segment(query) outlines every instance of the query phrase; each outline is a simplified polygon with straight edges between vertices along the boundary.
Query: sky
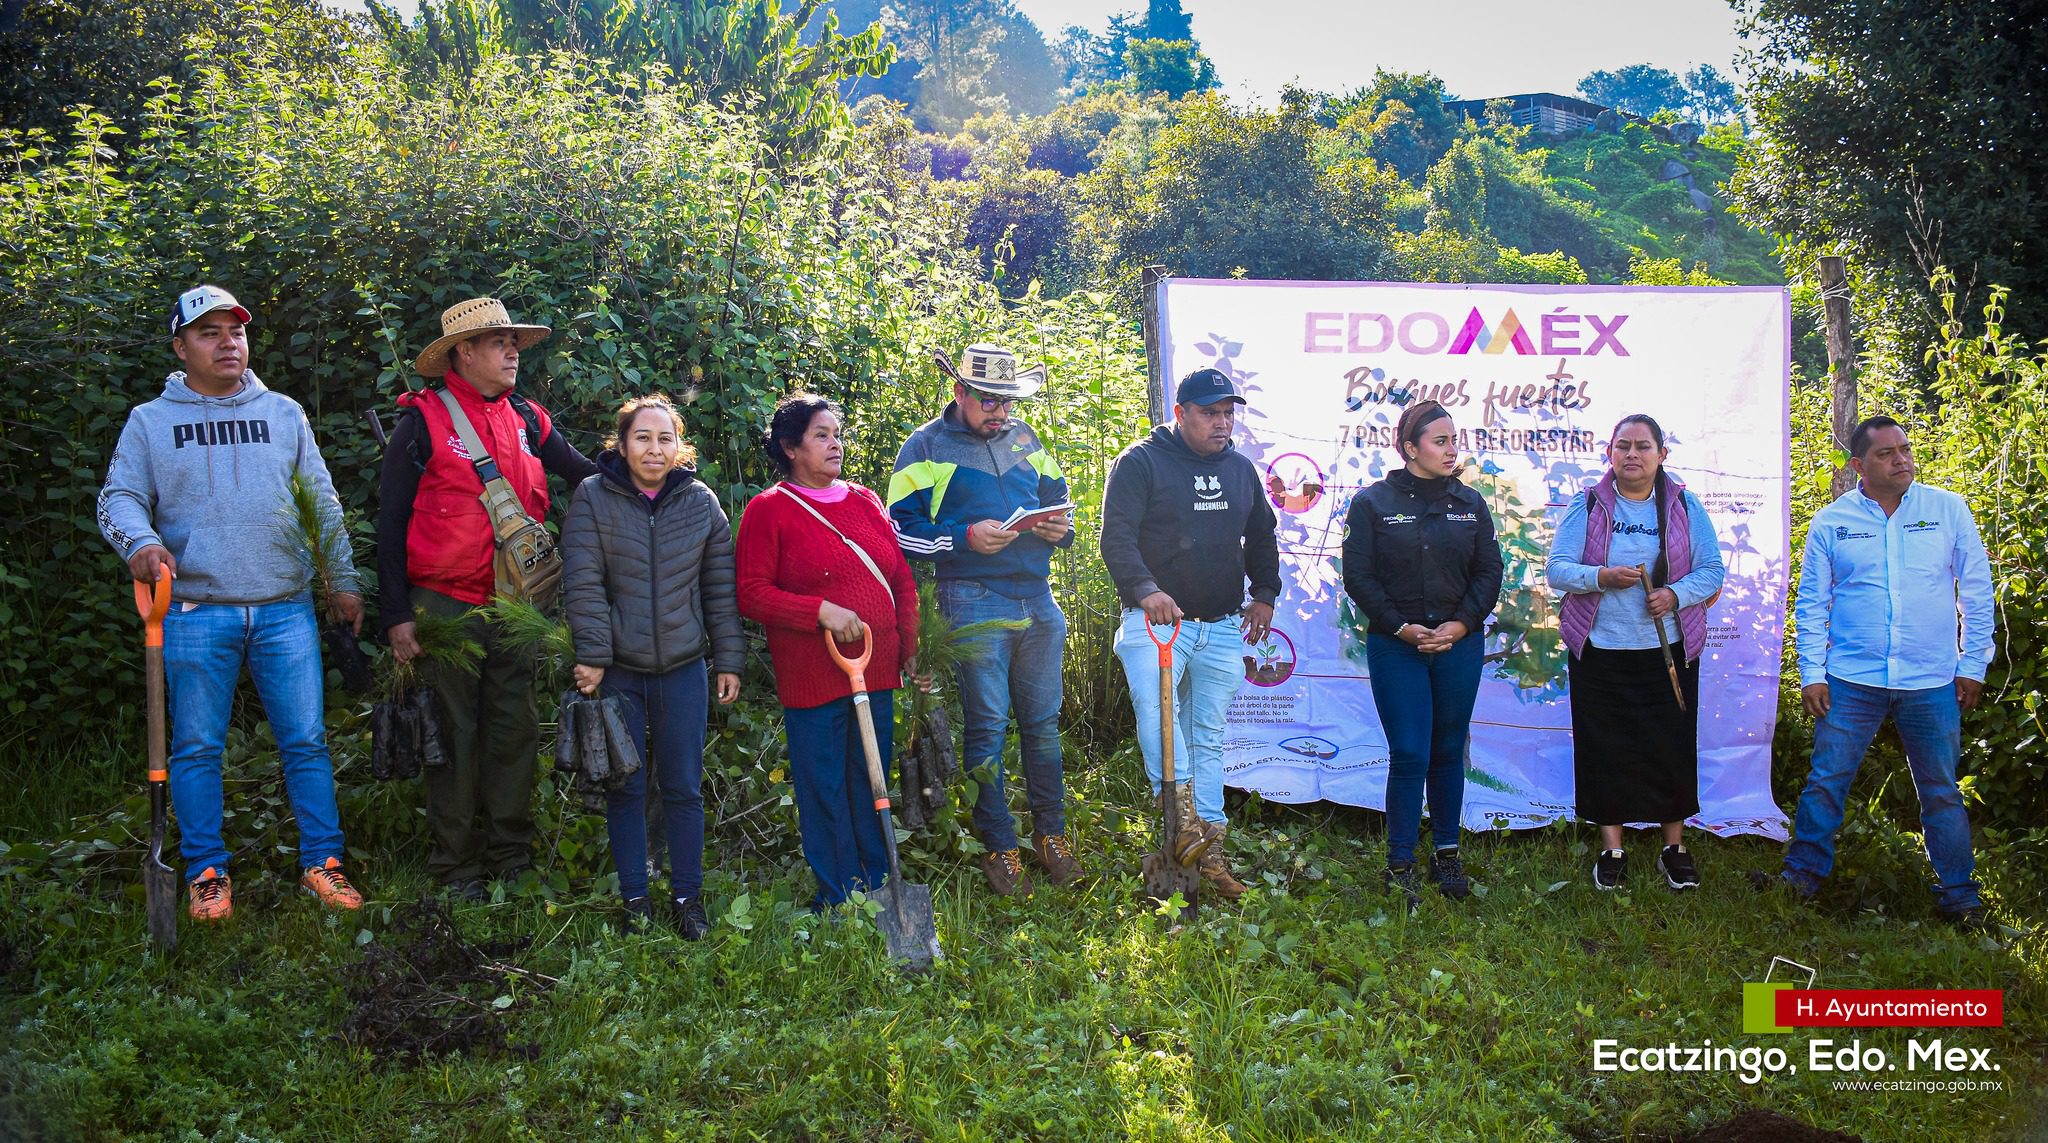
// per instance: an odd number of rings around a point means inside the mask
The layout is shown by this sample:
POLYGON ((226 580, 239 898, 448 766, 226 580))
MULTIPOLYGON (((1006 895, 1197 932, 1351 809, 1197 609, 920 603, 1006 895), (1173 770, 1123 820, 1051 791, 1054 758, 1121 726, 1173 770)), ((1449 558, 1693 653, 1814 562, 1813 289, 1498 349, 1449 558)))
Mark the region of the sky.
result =
MULTIPOLYGON (((1550 0, 1541 3, 1478 0, 1182 0, 1196 38, 1215 63, 1226 93, 1268 106, 1290 80, 1312 90, 1347 92, 1369 83, 1376 68, 1437 74, 1455 98, 1487 98, 1531 92, 1574 93, 1579 79, 1590 72, 1645 62, 1680 74, 1698 64, 1709 64, 1738 84, 1736 16, 1727 0, 1550 0)), ((1012 0, 1052 42, 1069 23, 1103 32, 1112 13, 1144 10, 1146 0, 1012 0)), ((361 10, 361 0, 333 0, 339 8, 361 10)), ((401 11, 413 11, 415 0, 397 0, 401 11)))
MULTIPOLYGON (((1549 0, 1543 3, 1470 0, 1183 0, 1196 39, 1214 62, 1226 93, 1269 105, 1289 80, 1312 90, 1344 92, 1369 84, 1375 69, 1436 73, 1455 98, 1482 98, 1547 91, 1570 95, 1587 73, 1644 62, 1679 73, 1705 63, 1736 81, 1736 16, 1727 0, 1549 0)), ((1113 12, 1145 9, 1144 0, 1012 0, 1052 42, 1069 23, 1102 32, 1113 12)))

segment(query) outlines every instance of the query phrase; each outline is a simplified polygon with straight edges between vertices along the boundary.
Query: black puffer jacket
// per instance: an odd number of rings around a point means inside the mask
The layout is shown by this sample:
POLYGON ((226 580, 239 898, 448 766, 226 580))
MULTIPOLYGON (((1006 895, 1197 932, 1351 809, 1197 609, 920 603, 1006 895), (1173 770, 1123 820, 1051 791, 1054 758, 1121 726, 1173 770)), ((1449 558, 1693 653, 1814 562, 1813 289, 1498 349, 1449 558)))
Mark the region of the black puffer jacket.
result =
POLYGON ((1397 469, 1357 494, 1348 506, 1343 553, 1343 584, 1373 633, 1394 635, 1408 622, 1432 628, 1454 619, 1478 633, 1498 602, 1505 571, 1492 517, 1483 497, 1454 478, 1418 479, 1405 469, 1397 469))
POLYGON ((673 471, 655 498, 649 499, 631 481, 617 452, 607 449, 598 459, 599 472, 580 485, 564 524, 561 542, 564 564, 563 597, 578 664, 601 667, 618 666, 645 673, 664 673, 709 654, 713 672, 740 672, 745 646, 737 607, 734 547, 730 524, 716 497, 688 468, 673 471))

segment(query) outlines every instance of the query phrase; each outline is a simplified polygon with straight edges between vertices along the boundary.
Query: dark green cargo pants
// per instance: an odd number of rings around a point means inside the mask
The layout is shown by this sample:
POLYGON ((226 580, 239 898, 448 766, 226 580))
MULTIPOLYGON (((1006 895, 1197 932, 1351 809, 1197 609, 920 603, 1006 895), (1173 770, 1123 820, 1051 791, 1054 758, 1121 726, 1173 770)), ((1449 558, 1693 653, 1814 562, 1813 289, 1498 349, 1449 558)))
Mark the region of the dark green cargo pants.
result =
MULTIPOLYGON (((470 617, 463 630, 483 647, 484 654, 474 677, 441 663, 421 662, 420 678, 436 692, 447 765, 424 770, 427 816, 434 843, 427 862, 430 874, 445 883, 510 873, 532 864, 531 846, 535 832, 532 805, 539 732, 534 686, 535 662, 533 650, 507 647, 500 631, 480 617, 470 617)), ((416 613, 454 619, 471 610, 472 606, 424 588, 413 587, 410 598, 416 613)))

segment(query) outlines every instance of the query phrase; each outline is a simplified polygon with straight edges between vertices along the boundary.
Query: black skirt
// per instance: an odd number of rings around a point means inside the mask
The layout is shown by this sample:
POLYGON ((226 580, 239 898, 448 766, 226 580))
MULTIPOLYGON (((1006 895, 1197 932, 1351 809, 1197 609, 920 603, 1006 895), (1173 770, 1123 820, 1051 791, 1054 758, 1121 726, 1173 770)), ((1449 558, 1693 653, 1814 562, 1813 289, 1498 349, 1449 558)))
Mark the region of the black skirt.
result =
POLYGON ((1606 650, 1587 643, 1582 656, 1567 656, 1575 756, 1576 807, 1580 818, 1601 825, 1683 821, 1699 811, 1697 766, 1698 662, 1686 663, 1679 647, 1672 647, 1687 710, 1679 711, 1660 650, 1606 650))

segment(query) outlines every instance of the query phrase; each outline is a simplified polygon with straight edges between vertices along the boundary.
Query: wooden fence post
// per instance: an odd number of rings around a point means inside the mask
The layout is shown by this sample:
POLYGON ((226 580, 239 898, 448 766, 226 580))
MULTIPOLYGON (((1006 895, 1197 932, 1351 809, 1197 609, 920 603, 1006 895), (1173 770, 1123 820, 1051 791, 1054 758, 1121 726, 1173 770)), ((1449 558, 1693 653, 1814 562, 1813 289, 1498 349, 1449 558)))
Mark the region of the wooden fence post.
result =
POLYGON ((1149 416, 1154 427, 1167 421, 1164 393, 1162 349, 1159 336, 1158 283, 1167 277, 1166 266, 1148 264, 1141 273, 1142 330, 1146 358, 1149 416))
MULTIPOLYGON (((1845 258, 1836 254, 1818 258, 1825 318, 1825 334, 1831 381, 1831 424, 1835 444, 1845 456, 1849 451, 1849 441, 1858 417, 1858 395, 1850 328, 1851 292, 1846 280, 1845 258)), ((1853 471, 1845 462, 1834 470, 1831 495, 1839 498, 1854 482, 1853 471)))

